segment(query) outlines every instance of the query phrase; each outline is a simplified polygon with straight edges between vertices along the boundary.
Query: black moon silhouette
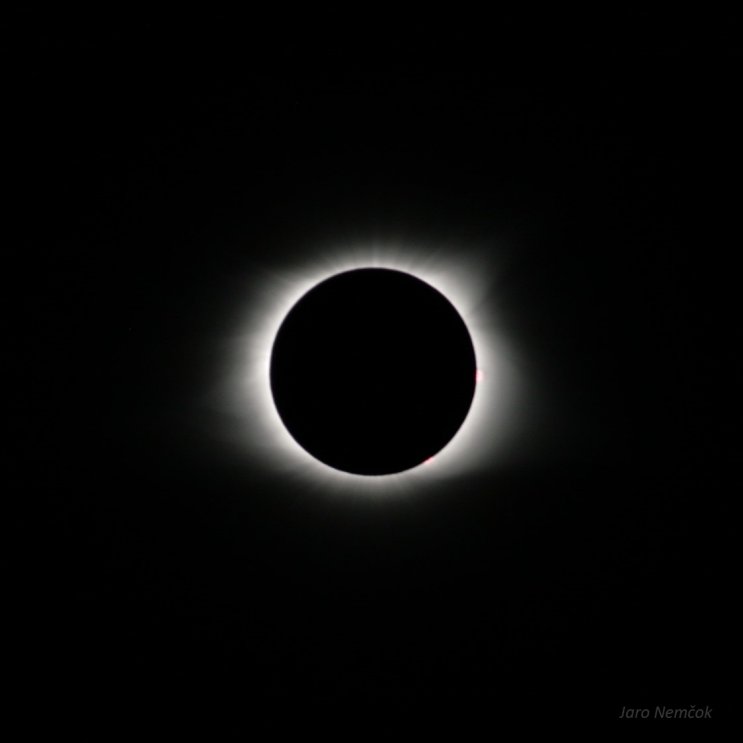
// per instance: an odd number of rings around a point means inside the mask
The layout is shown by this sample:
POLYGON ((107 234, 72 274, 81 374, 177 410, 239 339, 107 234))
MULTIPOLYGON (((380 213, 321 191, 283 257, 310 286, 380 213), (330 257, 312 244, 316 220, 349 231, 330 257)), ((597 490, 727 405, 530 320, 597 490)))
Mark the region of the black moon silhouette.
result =
POLYGON ((273 344, 270 369, 271 392, 281 420, 297 443, 316 459, 337 470, 360 475, 381 475, 403 472, 433 457, 453 438, 467 416, 474 395, 476 366, 474 347, 464 321, 448 299, 430 285, 407 273, 391 269, 365 268, 337 274, 316 285, 294 305, 282 323, 273 344))

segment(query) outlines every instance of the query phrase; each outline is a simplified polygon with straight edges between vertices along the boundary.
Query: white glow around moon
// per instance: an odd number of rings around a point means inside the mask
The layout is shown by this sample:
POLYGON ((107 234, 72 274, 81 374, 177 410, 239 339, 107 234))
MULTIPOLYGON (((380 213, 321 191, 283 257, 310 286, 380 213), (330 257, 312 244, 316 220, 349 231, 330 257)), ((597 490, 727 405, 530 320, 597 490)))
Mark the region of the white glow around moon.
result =
POLYGON ((313 490, 354 495, 382 495, 409 494, 440 480, 454 478, 492 466, 503 454, 513 429, 512 422, 524 390, 523 378, 512 347, 499 327, 496 308, 491 306, 492 273, 473 259, 469 262, 454 250, 436 250, 380 244, 319 251, 316 259, 255 279, 246 288, 247 299, 240 332, 229 340, 228 373, 219 390, 220 407, 233 418, 230 437, 252 464, 285 479, 301 480, 313 490), (350 474, 334 469, 315 459, 294 440, 282 423, 271 396, 269 372, 272 348, 278 329, 291 308, 307 291, 332 275, 359 268, 389 268, 409 273, 434 287, 452 303, 465 322, 473 342, 478 372, 474 398, 467 417, 453 439, 438 453, 415 468, 396 474, 373 476, 350 474))

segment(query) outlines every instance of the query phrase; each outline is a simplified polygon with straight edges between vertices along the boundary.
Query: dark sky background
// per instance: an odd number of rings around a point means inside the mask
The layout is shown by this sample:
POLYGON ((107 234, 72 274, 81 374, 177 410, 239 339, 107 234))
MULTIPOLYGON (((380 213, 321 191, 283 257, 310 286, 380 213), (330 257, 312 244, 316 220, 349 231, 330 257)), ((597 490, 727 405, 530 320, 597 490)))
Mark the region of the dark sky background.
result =
POLYGON ((247 727, 345 720, 350 725, 476 726, 494 735, 507 720, 613 724, 623 707, 710 705, 725 718, 732 628, 732 444, 739 427, 732 409, 736 228, 731 217, 739 207, 739 56, 721 39, 703 48, 692 39, 641 27, 629 46, 620 31, 562 48, 558 40, 526 54, 505 30, 396 32, 355 25, 342 31, 270 30, 251 20, 217 16, 186 19, 32 19, 11 32, 6 52, 10 239, 4 247, 10 332, 6 418, 10 431, 10 668, 17 699, 33 719, 99 720, 103 728, 155 712, 167 723, 228 717, 247 727), (200 403, 222 373, 220 344, 234 329, 249 278, 284 259, 288 268, 308 257, 306 245, 376 232, 434 241, 460 236, 480 245, 508 245, 499 282, 506 332, 538 372, 537 398, 553 401, 542 423, 561 434, 533 455, 455 479, 437 492, 379 506, 321 498, 215 439, 200 403))

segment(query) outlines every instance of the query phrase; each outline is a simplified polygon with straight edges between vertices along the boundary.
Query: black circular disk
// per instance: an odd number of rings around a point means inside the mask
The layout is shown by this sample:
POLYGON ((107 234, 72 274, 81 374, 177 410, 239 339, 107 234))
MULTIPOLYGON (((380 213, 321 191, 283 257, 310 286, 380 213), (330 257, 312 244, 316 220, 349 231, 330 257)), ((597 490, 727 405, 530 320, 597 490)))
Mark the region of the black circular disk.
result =
POLYGON ((473 346, 465 324, 451 303, 439 292, 421 280, 400 271, 374 268, 353 270, 333 276, 314 287, 293 306, 279 329, 272 350, 270 378, 274 403, 287 430, 306 451, 332 468, 355 474, 374 475, 397 473, 420 464, 441 450, 456 433, 468 413, 474 393, 476 365, 473 346))

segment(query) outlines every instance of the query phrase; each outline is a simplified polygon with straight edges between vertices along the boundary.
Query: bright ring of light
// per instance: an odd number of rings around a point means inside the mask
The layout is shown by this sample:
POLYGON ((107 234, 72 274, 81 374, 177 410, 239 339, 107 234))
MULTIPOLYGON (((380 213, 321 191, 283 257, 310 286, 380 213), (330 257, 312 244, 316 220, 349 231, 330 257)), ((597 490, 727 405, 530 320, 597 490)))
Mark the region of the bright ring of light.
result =
POLYGON ((488 296, 493 276, 474 260, 468 262, 453 251, 374 245, 323 252, 323 257, 290 273, 275 274, 258 280, 249 293, 253 300, 242 332, 230 341, 230 370, 219 397, 237 418, 237 437, 251 459, 280 476, 302 480, 314 490, 355 495, 411 493, 432 482, 459 476, 491 466, 503 454, 523 386, 513 351, 500 329, 488 296), (396 474, 376 476, 356 475, 335 470, 315 459, 298 444, 285 428, 274 405, 269 378, 272 345, 283 319, 298 300, 316 284, 335 274, 363 267, 388 268, 406 272, 428 283, 449 299, 466 323, 474 346, 478 367, 476 388, 469 414, 452 440, 433 458, 412 469, 396 474))

